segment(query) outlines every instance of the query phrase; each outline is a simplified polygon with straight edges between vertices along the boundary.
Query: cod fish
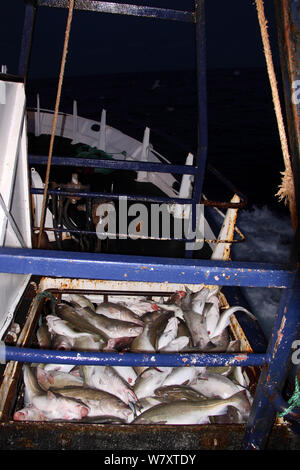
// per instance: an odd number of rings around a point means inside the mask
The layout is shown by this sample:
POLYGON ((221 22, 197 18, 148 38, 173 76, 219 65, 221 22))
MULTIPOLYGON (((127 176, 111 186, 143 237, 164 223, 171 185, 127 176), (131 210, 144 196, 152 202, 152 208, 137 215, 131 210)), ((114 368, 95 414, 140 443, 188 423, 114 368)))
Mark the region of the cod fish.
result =
POLYGON ((159 350, 167 346, 170 342, 176 338, 178 330, 178 326, 179 320, 174 316, 169 319, 167 324, 163 332, 159 337, 157 342, 157 346, 158 350, 159 350))
POLYGON ((187 310, 191 310, 196 313, 202 316, 205 304, 206 303, 208 298, 214 294, 214 291, 212 291, 208 288, 202 286, 202 287, 199 291, 195 292, 193 292, 187 288, 186 287, 187 292, 185 296, 182 298, 181 302, 181 306, 184 311, 187 310))
POLYGON ((210 336, 215 330, 217 325, 220 318, 219 308, 215 305, 213 303, 211 304, 206 304, 203 311, 203 314, 205 318, 205 322, 208 335, 210 336))
POLYGON ((165 346, 158 351, 161 352, 178 352, 184 349, 189 343, 189 337, 185 336, 179 336, 173 340, 165 346))
POLYGON ((51 333, 64 336, 73 339, 85 336, 90 335, 90 333, 78 332, 73 329, 68 321, 62 319, 54 315, 48 315, 46 318, 48 328, 50 332, 51 333))
POLYGON ((113 369, 130 385, 134 385, 137 375, 133 367, 127 366, 112 366, 113 369))
MULTIPOLYGON (((169 319, 173 316, 173 312, 159 312, 158 316, 155 311, 153 320, 148 320, 145 324, 142 333, 132 341, 130 348, 130 352, 156 352, 156 348, 159 336, 162 334, 167 324, 169 319)), ((139 375, 149 368, 146 366, 135 366, 134 369, 139 375)))
POLYGON ((71 294, 69 295, 70 299, 70 303, 73 305, 77 305, 83 308, 88 308, 92 310, 92 311, 96 311, 95 310, 94 304, 85 296, 76 294, 71 294))
POLYGON ((52 348, 58 350, 71 350, 74 346, 75 342, 75 338, 71 338, 67 336, 59 335, 54 334, 52 340, 52 348))
POLYGON ((69 372, 75 367, 74 364, 54 364, 48 363, 50 364, 46 364, 44 368, 45 371, 56 371, 69 372))
POLYGON ((122 295, 113 295, 113 302, 116 304, 121 305, 126 307, 136 314, 140 317, 144 314, 148 312, 153 310, 157 310, 157 307, 154 301, 148 299, 144 296, 129 296, 129 297, 122 295))
POLYGON ((184 316, 182 308, 175 304, 171 304, 157 303, 156 306, 163 310, 172 311, 176 318, 178 318, 184 321, 184 316))
POLYGON ((32 406, 41 412, 44 417, 51 420, 56 419, 64 419, 68 420, 75 419, 80 419, 88 414, 88 407, 76 400, 58 396, 51 391, 46 392, 41 389, 38 384, 33 371, 29 366, 25 365, 23 371, 25 387, 24 402, 27 407, 32 406))
POLYGON ((214 330, 210 332, 209 337, 212 338, 219 336, 230 323, 230 316, 237 311, 241 311, 244 312, 254 320, 256 320, 256 317, 250 312, 246 309, 242 307, 238 306, 234 306, 227 309, 221 314, 219 319, 214 330))
POLYGON ((71 388, 67 388, 57 389, 56 391, 59 395, 77 400, 83 403, 87 406, 88 410, 87 416, 101 416, 106 415, 118 417, 127 420, 132 413, 131 409, 121 400, 113 394, 100 390, 84 387, 75 387, 71 388))
POLYGON ((205 367, 175 367, 169 375, 167 376, 162 385, 165 386, 176 385, 180 385, 184 384, 187 385, 191 383, 197 379, 199 375, 204 373, 205 371, 205 367))
POLYGON ((74 342, 74 350, 91 351, 98 351, 103 349, 106 343, 107 342, 100 337, 87 336, 85 337, 76 338, 74 342))
POLYGON ((209 417, 221 415, 226 413, 228 406, 233 406, 238 410, 243 418, 249 415, 250 405, 245 399, 244 392, 238 392, 238 393, 225 400, 219 399, 211 399, 194 401, 178 400, 168 402, 157 405, 145 411, 133 420, 133 424, 169 424, 173 425, 188 424, 203 424, 209 422, 209 417))
POLYGON ((155 390, 155 397, 161 398, 165 401, 172 400, 172 401, 177 400, 203 400, 208 398, 189 387, 191 386, 183 385, 169 385, 167 386, 163 385, 155 390))
MULTIPOLYGON (((124 302, 124 305, 131 310, 137 315, 140 317, 147 312, 157 310, 158 308, 155 302, 151 300, 145 300, 141 299, 135 302, 124 302)), ((123 305, 123 302, 119 302, 122 303, 123 305)))
POLYGON ((51 346, 51 335, 46 324, 44 323, 42 323, 37 330, 37 338, 40 348, 45 349, 49 349, 51 346))
POLYGON ((186 323, 191 335, 194 347, 199 347, 200 350, 204 350, 210 343, 210 338, 207 332, 205 321, 203 317, 191 310, 184 310, 184 316, 186 323))
POLYGON ((132 351, 151 352, 156 351, 160 335, 163 333, 168 323, 168 320, 174 315, 170 312, 166 313, 162 312, 157 316, 155 316, 155 319, 146 322, 142 332, 139 336, 135 338, 131 344, 130 350, 132 351))
POLYGON ((82 374, 84 378, 85 383, 89 386, 100 390, 108 392, 118 397, 125 403, 128 405, 131 402, 136 402, 137 398, 135 394, 128 383, 117 373, 117 371, 110 366, 81 366, 82 374))
POLYGON ((120 304, 109 302, 103 302, 96 307, 96 314, 100 314, 112 319, 135 323, 139 325, 143 326, 143 322, 138 315, 131 310, 125 306, 120 304))
POLYGON ((158 369, 150 368, 146 370, 139 375, 136 380, 134 387, 134 391, 138 399, 140 399, 148 396, 152 396, 156 388, 160 387, 163 383, 166 378, 170 373, 172 371, 172 367, 165 367, 158 369))
POLYGON ((234 383, 227 377, 223 375, 211 372, 206 372, 198 378, 196 382, 190 385, 193 389, 209 398, 219 398, 226 399, 242 390, 242 388, 234 383))
POLYGON ((154 345, 151 340, 150 335, 153 330, 151 322, 147 322, 145 325, 141 334, 134 338, 130 346, 130 351, 133 352, 155 352, 156 350, 154 345))
POLYGON ((134 323, 109 318, 104 315, 96 313, 90 310, 79 307, 71 307, 65 304, 58 304, 56 307, 56 312, 58 316, 72 324, 76 328, 81 331, 85 331, 99 335, 107 340, 111 338, 132 337, 138 336, 142 331, 143 327, 134 323))
POLYGON ((48 421, 48 418, 45 417, 41 411, 35 408, 31 405, 28 406, 23 408, 19 410, 14 413, 13 418, 16 421, 48 421))
POLYGON ((79 386, 83 386, 84 382, 82 378, 78 376, 64 372, 60 371, 50 371, 48 372, 41 368, 37 366, 36 375, 38 383, 42 389, 46 391, 50 389, 60 388, 65 387, 79 386))
POLYGON ((138 415, 150 408, 156 405, 161 404, 164 400, 164 399, 160 397, 156 397, 148 396, 150 397, 145 397, 140 400, 139 401, 139 409, 136 410, 137 414, 138 415))

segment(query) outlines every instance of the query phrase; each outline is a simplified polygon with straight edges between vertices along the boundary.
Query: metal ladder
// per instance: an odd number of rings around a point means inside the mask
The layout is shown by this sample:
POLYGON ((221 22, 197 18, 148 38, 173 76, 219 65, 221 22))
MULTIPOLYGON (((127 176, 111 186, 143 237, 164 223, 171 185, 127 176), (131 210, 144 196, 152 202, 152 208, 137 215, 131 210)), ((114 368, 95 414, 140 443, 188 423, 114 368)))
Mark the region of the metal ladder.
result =
MULTIPOLYGON (((253 262, 234 262, 193 259, 161 258, 103 254, 75 253, 22 249, 0 248, 0 272, 20 273, 47 276, 61 276, 73 278, 115 280, 125 280, 139 282, 180 282, 188 284, 196 284, 220 285, 226 287, 265 287, 282 289, 282 296, 274 326, 265 352, 248 354, 234 353, 171 355, 151 355, 153 366, 175 366, 184 365, 207 366, 257 366, 262 368, 244 438, 243 449, 261 449, 265 447, 277 412, 288 408, 281 395, 289 367, 293 343, 297 338, 300 325, 300 280, 298 266, 297 236, 289 265, 253 262)), ((205 46, 205 0, 195 1, 195 12, 188 12, 157 8, 104 2, 95 0, 87 2, 80 1, 77 8, 99 12, 152 17, 158 19, 178 20, 194 23, 196 28, 198 83, 199 123, 198 134, 198 147, 195 168, 189 168, 191 174, 195 174, 195 183, 193 197, 188 201, 195 207, 201 196, 206 165, 207 147, 206 81, 205 46)), ((37 6, 52 6, 66 8, 69 3, 65 0, 38 0, 26 3, 23 43, 19 71, 20 75, 25 75, 28 65, 31 39, 37 6)), ((149 357, 145 354, 134 354, 135 365, 146 365, 149 357)), ((105 359, 106 364, 112 363, 116 356, 98 353, 96 357, 105 359)), ((125 354, 119 359, 119 364, 128 364, 129 356, 125 354)), ((148 171, 147 164, 142 163, 138 169, 148 171)), ((13 352, 14 348, 7 347, 7 359, 13 352)), ((168 172, 172 171, 172 166, 168 166, 168 172)))

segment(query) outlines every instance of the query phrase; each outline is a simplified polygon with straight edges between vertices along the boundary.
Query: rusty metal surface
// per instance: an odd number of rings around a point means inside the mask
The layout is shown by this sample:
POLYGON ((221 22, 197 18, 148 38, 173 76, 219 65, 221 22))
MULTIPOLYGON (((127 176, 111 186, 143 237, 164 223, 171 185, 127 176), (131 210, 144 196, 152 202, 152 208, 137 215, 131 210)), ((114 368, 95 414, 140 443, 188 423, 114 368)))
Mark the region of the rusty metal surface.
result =
MULTIPOLYGON (((240 450, 242 438, 245 429, 244 425, 237 424, 233 425, 206 425, 196 426, 138 425, 134 426, 126 425, 109 425, 66 423, 19 423, 9 422, 0 424, 0 450, 165 450, 240 450)), ((285 426, 274 426, 266 449, 283 450, 295 450, 300 449, 300 439, 285 426)))
MULTIPOLYGON (((23 347, 32 342, 37 323, 43 304, 37 300, 34 282, 29 284, 27 291, 24 293, 24 302, 20 306, 19 310, 16 314, 16 318, 20 318, 23 322, 21 331, 15 346, 19 346, 23 347)), ((19 388, 22 365, 20 362, 10 361, 6 365, 4 370, 1 375, 0 400, 0 420, 8 420, 10 416, 16 400, 19 388)))

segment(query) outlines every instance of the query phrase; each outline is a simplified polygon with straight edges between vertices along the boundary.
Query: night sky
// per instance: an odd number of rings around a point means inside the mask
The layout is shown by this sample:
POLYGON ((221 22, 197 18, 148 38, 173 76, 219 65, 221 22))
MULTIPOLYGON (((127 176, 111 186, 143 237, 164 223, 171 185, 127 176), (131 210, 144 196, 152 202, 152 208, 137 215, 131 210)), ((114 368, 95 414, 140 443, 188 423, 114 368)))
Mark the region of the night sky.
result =
MULTIPOLYGON (((125 72, 142 72, 158 70, 177 70, 193 69, 195 53, 194 42, 194 25, 184 23, 88 12, 74 11, 69 49, 65 74, 69 76, 125 72)), ((254 0, 207 0, 207 64, 209 69, 225 68, 261 67, 265 66, 254 0)), ((30 77, 39 77, 58 76, 66 22, 67 12, 63 9, 40 7, 37 19, 30 73, 30 77)), ((22 32, 24 9, 23 0, 2 1, 0 23, 1 64, 7 64, 9 73, 16 73, 22 32)), ((193 10, 193 0, 137 0, 135 4, 193 10)), ((275 63, 277 61, 276 44, 276 32, 273 25, 273 0, 265 0, 265 10, 270 23, 269 30, 273 46, 275 63)))

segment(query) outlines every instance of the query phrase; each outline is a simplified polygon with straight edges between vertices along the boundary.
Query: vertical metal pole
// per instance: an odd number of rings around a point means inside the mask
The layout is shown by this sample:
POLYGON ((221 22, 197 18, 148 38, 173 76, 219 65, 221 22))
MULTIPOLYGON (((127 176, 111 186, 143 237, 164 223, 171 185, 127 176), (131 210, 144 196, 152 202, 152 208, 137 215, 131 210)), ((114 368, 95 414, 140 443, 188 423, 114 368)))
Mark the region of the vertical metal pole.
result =
POLYGON ((297 270, 293 288, 284 290, 282 296, 276 320, 272 332, 267 351, 268 363, 262 368, 245 434, 243 444, 243 448, 247 450, 259 450, 265 447, 275 419, 276 413, 275 408, 272 404, 272 394, 275 401, 276 396, 276 392, 281 392, 288 373, 292 351, 292 342, 297 339, 300 327, 300 272, 297 270))
POLYGON ((25 81, 28 73, 28 72, 32 43, 33 36, 35 24, 37 7, 35 0, 25 0, 25 9, 23 31, 22 36, 21 49, 19 59, 18 70, 18 74, 24 77, 25 81))
MULTIPOLYGON (((206 60, 206 39, 205 16, 205 0, 195 0, 195 13, 196 23, 195 27, 196 45, 196 61, 197 83, 198 107, 198 143, 197 148, 196 163, 198 170, 194 179, 194 185, 192 199, 192 231, 195 231, 196 227, 196 205, 200 203, 206 166, 208 140, 207 109, 206 60)), ((192 257, 193 251, 185 251, 185 257, 192 257)))

